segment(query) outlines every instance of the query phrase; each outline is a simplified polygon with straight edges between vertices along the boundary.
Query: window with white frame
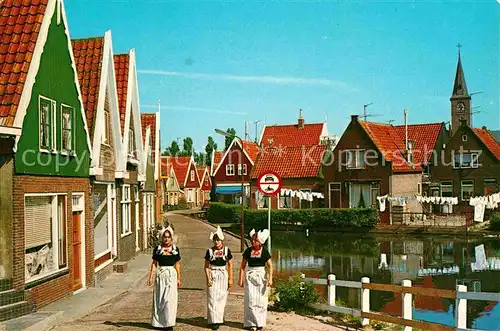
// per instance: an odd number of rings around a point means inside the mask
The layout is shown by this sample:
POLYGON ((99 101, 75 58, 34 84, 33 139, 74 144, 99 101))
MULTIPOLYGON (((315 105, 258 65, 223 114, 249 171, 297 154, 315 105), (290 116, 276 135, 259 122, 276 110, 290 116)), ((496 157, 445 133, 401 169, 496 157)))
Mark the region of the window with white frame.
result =
POLYGON ((108 213, 108 184, 101 184, 95 183, 93 186, 93 195, 92 200, 94 215, 93 219, 94 221, 94 257, 100 257, 104 254, 110 251, 110 236, 112 219, 108 213))
POLYGON ((247 175, 247 164, 238 164, 238 175, 247 175))
POLYGON ((453 167, 456 168, 478 168, 479 166, 479 153, 462 153, 460 154, 455 154, 454 156, 454 160, 453 167))
POLYGON ((53 151, 56 149, 55 138, 56 133, 55 126, 55 117, 56 101, 40 96, 39 99, 39 148, 43 150, 49 151, 53 151))
POLYGON ((190 181, 194 181, 195 179, 195 174, 194 170, 191 170, 190 175, 190 181))
POLYGON ((279 202, 279 208, 285 209, 288 208, 292 208, 292 197, 289 195, 285 196, 280 193, 279 202))
POLYGON ((31 196, 27 195, 25 198, 25 208, 24 212, 25 226, 25 281, 28 283, 57 272, 67 267, 67 200, 65 195, 53 195, 31 196))
POLYGON ((353 150, 347 150, 345 151, 346 157, 346 168, 351 169, 364 169, 365 167, 365 150, 362 150, 357 149, 353 150))
POLYGON ((308 200, 304 197, 304 195, 308 195, 312 192, 311 189, 300 189, 300 193, 302 193, 303 194, 299 195, 300 209, 311 208, 312 208, 312 201, 308 200))
POLYGON ((128 133, 128 156, 131 158, 135 158, 135 151, 134 136, 134 132, 132 127, 130 127, 128 133))
POLYGON ((66 105, 61 105, 61 135, 62 143, 61 150, 66 153, 70 153, 74 152, 74 144, 75 140, 74 135, 74 108, 66 105))
POLYGON ((127 234, 131 232, 131 194, 130 185, 127 185, 127 184, 122 186, 122 195, 121 199, 122 213, 122 229, 121 233, 123 234, 127 234))
POLYGON ((468 201, 473 196, 474 192, 474 181, 472 180, 462 180, 461 183, 461 200, 464 201, 468 201))
POLYGON ((441 182, 441 197, 453 197, 453 182, 451 181, 445 181, 441 182))
POLYGON ((233 164, 230 164, 226 165, 226 174, 227 176, 231 176, 235 175, 235 165, 233 164))

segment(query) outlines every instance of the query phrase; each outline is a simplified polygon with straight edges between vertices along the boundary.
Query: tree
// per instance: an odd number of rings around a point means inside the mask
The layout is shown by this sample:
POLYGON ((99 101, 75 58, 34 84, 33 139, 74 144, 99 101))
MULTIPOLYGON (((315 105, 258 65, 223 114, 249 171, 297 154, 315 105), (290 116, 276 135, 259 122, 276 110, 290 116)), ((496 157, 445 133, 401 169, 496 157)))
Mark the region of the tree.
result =
POLYGON ((234 128, 229 128, 225 131, 230 135, 225 137, 225 150, 227 150, 231 144, 234 139, 236 135, 236 132, 234 128))
POLYGON ((205 149, 207 160, 207 165, 211 165, 211 160, 213 152, 217 150, 217 145, 211 136, 210 137, 209 135, 207 144, 205 148, 205 149))
POLYGON ((195 153, 194 155, 194 159, 197 165, 208 165, 207 160, 207 154, 206 154, 202 152, 200 153, 195 153))
POLYGON ((190 156, 193 155, 193 142, 192 138, 188 137, 187 137, 183 139, 183 149, 182 153, 186 156, 190 156))
POLYGON ((165 150, 165 154, 171 156, 175 156, 179 154, 180 150, 179 146, 176 140, 173 140, 170 146, 165 150))

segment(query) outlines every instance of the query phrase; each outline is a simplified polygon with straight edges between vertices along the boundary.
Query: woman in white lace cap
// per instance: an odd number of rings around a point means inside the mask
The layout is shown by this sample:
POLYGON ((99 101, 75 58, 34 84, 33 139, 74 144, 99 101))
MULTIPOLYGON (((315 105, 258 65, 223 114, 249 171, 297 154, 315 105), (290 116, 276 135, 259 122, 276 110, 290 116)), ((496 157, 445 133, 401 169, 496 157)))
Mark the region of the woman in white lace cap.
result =
POLYGON ((174 231, 170 225, 160 231, 161 244, 153 250, 153 259, 148 280, 148 286, 154 285, 152 321, 152 326, 156 328, 162 328, 166 330, 173 330, 174 324, 175 326, 178 301, 178 289, 181 283, 180 262, 181 258, 179 248, 173 243, 174 231))
POLYGON ((215 232, 211 232, 209 238, 213 241, 213 246, 206 251, 204 265, 207 284, 207 318, 212 330, 217 330, 224 321, 224 312, 227 300, 228 293, 233 283, 233 277, 232 254, 230 249, 223 244, 224 234, 219 226, 215 232))
POLYGON ((268 301, 268 292, 267 288, 272 286, 273 282, 273 270, 271 256, 269 252, 263 245, 269 237, 269 230, 265 229, 257 233, 253 228, 250 232, 252 247, 247 248, 244 252, 239 274, 239 286, 245 288, 244 305, 244 327, 249 328, 253 331, 258 330, 262 330, 266 325, 268 301), (266 276, 266 265, 269 273, 266 276))

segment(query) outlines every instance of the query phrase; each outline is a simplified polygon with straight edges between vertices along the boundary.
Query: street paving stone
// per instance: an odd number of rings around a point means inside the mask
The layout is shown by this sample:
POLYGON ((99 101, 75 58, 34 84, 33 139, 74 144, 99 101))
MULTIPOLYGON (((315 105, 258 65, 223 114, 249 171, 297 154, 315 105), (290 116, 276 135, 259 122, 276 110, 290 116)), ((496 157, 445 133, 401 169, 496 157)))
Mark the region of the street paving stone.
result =
MULTIPOLYGON (((207 330, 206 311, 206 285, 203 267, 203 259, 205 251, 210 244, 209 233, 215 229, 210 225, 194 219, 176 214, 169 214, 168 219, 173 223, 177 237, 177 244, 182 255, 181 278, 182 283, 179 292, 179 299, 176 330, 207 330)), ((146 286, 147 275, 143 275, 143 280, 137 281, 134 287, 93 310, 82 318, 65 322, 52 328, 53 331, 96 330, 154 330, 151 326, 152 289, 146 286)), ((236 285, 241 257, 239 249, 239 239, 226 234, 225 244, 231 248, 234 253, 234 274, 235 284, 229 295, 225 316, 225 325, 221 326, 220 330, 243 330, 243 290, 236 285)), ((265 330, 318 331, 339 329, 315 319, 292 314, 270 312, 268 316, 268 324, 265 330)))

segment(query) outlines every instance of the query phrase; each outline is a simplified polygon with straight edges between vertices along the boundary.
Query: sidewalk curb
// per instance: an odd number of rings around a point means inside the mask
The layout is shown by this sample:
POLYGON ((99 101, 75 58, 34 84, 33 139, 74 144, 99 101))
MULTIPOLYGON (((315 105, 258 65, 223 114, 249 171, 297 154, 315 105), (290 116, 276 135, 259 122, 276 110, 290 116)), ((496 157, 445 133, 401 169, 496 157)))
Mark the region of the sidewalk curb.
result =
POLYGON ((23 329, 22 331, 39 331, 48 330, 62 322, 63 320, 64 311, 58 311, 44 319, 28 327, 23 329))

